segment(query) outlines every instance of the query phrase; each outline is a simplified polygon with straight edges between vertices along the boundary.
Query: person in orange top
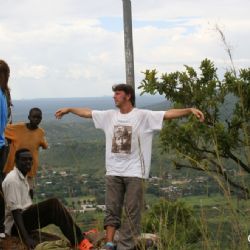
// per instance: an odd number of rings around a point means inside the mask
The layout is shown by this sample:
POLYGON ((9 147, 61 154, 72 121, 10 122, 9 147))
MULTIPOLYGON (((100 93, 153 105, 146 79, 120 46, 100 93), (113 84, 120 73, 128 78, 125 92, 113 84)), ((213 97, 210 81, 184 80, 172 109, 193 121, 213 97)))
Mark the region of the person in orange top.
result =
POLYGON ((39 147, 46 149, 48 145, 45 138, 45 133, 43 129, 38 127, 42 119, 42 111, 38 108, 32 108, 29 112, 29 117, 28 115, 29 123, 19 123, 6 125, 5 134, 6 139, 10 141, 10 150, 3 172, 6 174, 10 172, 14 168, 15 162, 15 152, 21 148, 25 148, 29 149, 32 154, 33 160, 33 164, 31 169, 28 175, 28 180, 31 190, 31 194, 33 194, 33 187, 34 177, 36 176, 38 165, 39 147))

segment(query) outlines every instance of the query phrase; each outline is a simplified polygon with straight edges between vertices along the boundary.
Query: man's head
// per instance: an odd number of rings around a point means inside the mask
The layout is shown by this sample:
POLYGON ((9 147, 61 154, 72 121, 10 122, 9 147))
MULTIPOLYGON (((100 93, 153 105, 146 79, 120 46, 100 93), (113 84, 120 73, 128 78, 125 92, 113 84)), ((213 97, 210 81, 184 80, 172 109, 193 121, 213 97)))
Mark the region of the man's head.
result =
POLYGON ((3 91, 9 90, 8 89, 8 83, 10 72, 9 66, 8 65, 5 61, 1 60, 0 61, 0 86, 3 91))
POLYGON ((29 171, 31 170, 33 158, 31 153, 28 149, 24 148, 17 150, 15 154, 15 158, 16 166, 23 175, 26 176, 29 171))
POLYGON ((30 126, 32 129, 36 129, 40 123, 42 119, 42 111, 38 108, 33 108, 29 111, 29 115, 28 118, 30 122, 30 126))
POLYGON ((135 106, 135 93, 133 87, 127 84, 117 84, 112 87, 112 89, 114 93, 114 100, 117 107, 120 108, 121 106, 122 105, 127 102, 130 102, 133 107, 135 106))

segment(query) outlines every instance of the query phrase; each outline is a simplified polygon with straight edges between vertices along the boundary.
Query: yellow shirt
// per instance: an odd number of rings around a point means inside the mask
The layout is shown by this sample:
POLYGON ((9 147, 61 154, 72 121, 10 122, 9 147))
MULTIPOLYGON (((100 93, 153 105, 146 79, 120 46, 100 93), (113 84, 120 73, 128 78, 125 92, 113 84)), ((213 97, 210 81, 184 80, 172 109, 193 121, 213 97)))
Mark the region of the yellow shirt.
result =
POLYGON ((33 177, 36 175, 38 166, 38 158, 39 148, 40 146, 45 149, 49 146, 48 145, 45 138, 45 133, 43 129, 39 128, 32 130, 28 129, 25 123, 19 123, 15 124, 8 124, 5 130, 5 137, 11 141, 9 154, 3 172, 7 174, 8 173, 14 168, 15 162, 15 155, 16 151, 22 148, 26 148, 29 149, 32 154, 33 158, 33 164, 31 170, 28 174, 28 176, 33 177))

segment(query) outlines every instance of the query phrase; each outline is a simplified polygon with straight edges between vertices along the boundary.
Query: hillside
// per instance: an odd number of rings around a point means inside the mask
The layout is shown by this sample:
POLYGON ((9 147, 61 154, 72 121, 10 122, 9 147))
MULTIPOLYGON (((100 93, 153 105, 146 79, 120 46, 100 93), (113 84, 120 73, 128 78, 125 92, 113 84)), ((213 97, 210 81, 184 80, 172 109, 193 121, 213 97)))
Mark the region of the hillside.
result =
MULTIPOLYGON (((19 100, 13 100, 13 122, 21 121, 27 119, 27 115, 29 110, 33 107, 39 107, 43 112, 43 120, 46 121, 50 120, 54 120, 54 114, 56 110, 62 107, 88 107, 92 109, 97 109, 101 110, 114 108, 114 104, 112 96, 106 96, 102 97, 94 97, 72 98, 57 98, 41 99, 19 100)), ((148 107, 156 105, 160 103, 165 103, 162 107, 168 107, 170 103, 166 101, 164 97, 158 95, 154 96, 145 95, 141 96, 136 96, 136 104, 138 108, 144 107, 148 107)), ((70 115, 64 118, 64 122, 68 122, 75 121, 79 122, 82 119, 70 115)))
MULTIPOLYGON (((101 208, 104 204, 105 184, 104 178, 105 174, 105 138, 102 131, 95 129, 92 121, 69 116, 59 121, 55 120, 53 114, 57 107, 68 106, 80 106, 83 102, 76 99, 72 100, 28 101, 19 101, 23 104, 14 108, 14 118, 24 120, 28 109, 38 103, 43 111, 44 117, 41 127, 45 128, 49 149, 40 151, 40 163, 35 191, 35 202, 51 197, 58 197, 72 213, 82 230, 87 230, 91 228, 103 228, 102 222, 104 214, 101 208)), ((215 249, 219 241, 222 249, 230 245, 235 223, 235 211, 237 211, 244 234, 249 226, 249 201, 240 200, 235 196, 225 198, 217 182, 212 176, 190 169, 176 169, 171 162, 173 152, 161 153, 159 137, 160 133, 156 133, 153 141, 151 177, 145 185, 146 198, 145 203, 150 210, 162 198, 172 201, 183 201, 193 209, 195 218, 203 223, 204 228, 209 231, 209 235, 204 234, 211 242, 215 249), (221 241, 221 237, 226 240, 221 241)), ((161 102, 143 103, 144 108, 155 110, 163 110, 168 108, 169 102, 161 102)), ((108 99, 98 102, 93 102, 94 108, 113 108, 113 103, 108 99)), ((232 105, 232 99, 228 98, 225 106, 221 110, 224 116, 230 115, 230 105, 232 105)), ((202 249, 204 242, 200 241, 196 244, 191 244, 189 249, 202 249)), ((5 241, 7 245, 15 246, 19 244, 18 239, 13 239, 5 241)), ((55 233, 55 227, 47 231, 55 233)), ((92 102, 85 102, 86 106, 90 106, 92 102)), ((243 180, 248 181, 244 176, 243 180)))

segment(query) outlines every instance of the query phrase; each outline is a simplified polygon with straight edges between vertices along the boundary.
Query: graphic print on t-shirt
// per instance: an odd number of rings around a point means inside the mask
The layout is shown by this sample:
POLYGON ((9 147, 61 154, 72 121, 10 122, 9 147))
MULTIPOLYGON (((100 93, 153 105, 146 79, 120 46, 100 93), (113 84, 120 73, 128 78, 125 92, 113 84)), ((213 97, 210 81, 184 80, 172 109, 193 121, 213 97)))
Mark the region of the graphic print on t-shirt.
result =
POLYGON ((132 126, 116 125, 114 127, 114 134, 112 140, 112 153, 120 153, 129 154, 131 153, 131 149, 132 131, 132 126))

